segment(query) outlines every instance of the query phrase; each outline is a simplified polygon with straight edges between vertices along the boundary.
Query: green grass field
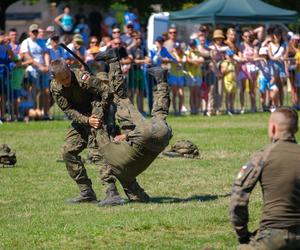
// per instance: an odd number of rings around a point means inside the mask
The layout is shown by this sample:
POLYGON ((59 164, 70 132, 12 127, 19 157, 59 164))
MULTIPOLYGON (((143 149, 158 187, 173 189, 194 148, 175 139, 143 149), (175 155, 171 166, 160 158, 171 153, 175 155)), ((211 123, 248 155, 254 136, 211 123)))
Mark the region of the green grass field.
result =
MULTIPOLYGON (((119 207, 101 208, 93 204, 71 205, 64 203, 66 199, 78 194, 77 188, 68 175, 63 163, 55 162, 61 158, 63 141, 69 122, 64 121, 19 123, 7 123, 0 126, 0 143, 7 143, 17 150, 18 163, 15 168, 0 168, 0 249, 142 249, 236 249, 237 243, 229 219, 229 195, 233 180, 242 165, 246 162, 253 151, 259 149, 269 141, 267 137, 267 121, 269 115, 260 113, 235 116, 224 116, 208 118, 200 116, 172 117, 168 120, 172 127, 174 134, 172 142, 179 139, 190 139, 199 146, 201 153, 201 159, 158 158, 151 167, 139 176, 139 181, 152 198, 150 204, 128 204, 119 207)), ((250 229, 254 230, 258 225, 261 209, 261 191, 257 187, 251 196, 250 209, 250 229)), ((99 199, 103 198, 104 191, 100 184, 97 167, 87 164, 86 168, 93 181, 93 185, 99 199)), ((86 151, 81 156, 86 157, 86 151)))

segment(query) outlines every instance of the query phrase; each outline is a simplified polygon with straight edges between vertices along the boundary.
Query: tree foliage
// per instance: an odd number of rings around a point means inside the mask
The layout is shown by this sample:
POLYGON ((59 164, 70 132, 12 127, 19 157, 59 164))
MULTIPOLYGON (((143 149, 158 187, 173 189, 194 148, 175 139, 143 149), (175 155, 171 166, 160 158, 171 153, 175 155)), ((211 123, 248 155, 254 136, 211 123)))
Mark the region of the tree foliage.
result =
MULTIPOLYGON (((87 4, 92 4, 99 5, 99 2, 105 9, 109 9, 113 4, 117 2, 125 5, 130 8, 135 8, 139 10, 141 20, 145 22, 153 10, 152 11, 151 5, 156 4, 161 4, 163 11, 172 11, 181 10, 182 8, 203 2, 203 0, 163 0, 165 1, 157 0, 100 0, 102 1, 96 0, 85 0, 84 3, 87 4)), ((273 5, 284 8, 298 11, 300 13, 300 0, 263 0, 266 2, 273 5)), ((0 0, 0 28, 4 29, 5 25, 5 12, 9 5, 11 5, 18 0, 0 0)), ((84 2, 81 0, 74 0, 72 1, 66 1, 70 3, 72 2, 76 2, 81 5, 84 2)), ((33 4, 40 0, 23 0, 26 2, 33 4)), ((63 2, 60 0, 47 0, 49 1, 58 3, 63 2)))

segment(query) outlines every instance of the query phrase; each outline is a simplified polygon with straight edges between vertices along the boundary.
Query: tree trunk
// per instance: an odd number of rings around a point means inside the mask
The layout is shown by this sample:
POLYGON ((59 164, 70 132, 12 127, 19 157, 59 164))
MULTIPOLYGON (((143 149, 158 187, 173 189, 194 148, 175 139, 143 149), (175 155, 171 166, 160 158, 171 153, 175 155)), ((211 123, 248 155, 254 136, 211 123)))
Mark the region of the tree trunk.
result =
POLYGON ((7 8, 12 4, 15 2, 17 2, 17 0, 0 0, 0 28, 1 30, 5 30, 6 13, 7 8))

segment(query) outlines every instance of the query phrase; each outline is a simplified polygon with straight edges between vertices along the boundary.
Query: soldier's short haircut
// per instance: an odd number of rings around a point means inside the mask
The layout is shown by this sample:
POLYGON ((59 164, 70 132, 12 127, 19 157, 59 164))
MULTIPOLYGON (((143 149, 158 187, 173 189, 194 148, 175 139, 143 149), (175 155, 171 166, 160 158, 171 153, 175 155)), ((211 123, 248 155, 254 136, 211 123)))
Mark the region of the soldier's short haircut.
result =
POLYGON ((50 67, 51 74, 55 77, 56 75, 60 74, 64 74, 70 71, 69 67, 65 61, 66 60, 61 59, 57 59, 53 61, 52 60, 50 67))
POLYGON ((278 107, 274 112, 274 114, 279 113, 283 115, 286 121, 286 124, 288 124, 287 128, 289 133, 295 134, 298 130, 298 115, 297 111, 290 107, 278 107))

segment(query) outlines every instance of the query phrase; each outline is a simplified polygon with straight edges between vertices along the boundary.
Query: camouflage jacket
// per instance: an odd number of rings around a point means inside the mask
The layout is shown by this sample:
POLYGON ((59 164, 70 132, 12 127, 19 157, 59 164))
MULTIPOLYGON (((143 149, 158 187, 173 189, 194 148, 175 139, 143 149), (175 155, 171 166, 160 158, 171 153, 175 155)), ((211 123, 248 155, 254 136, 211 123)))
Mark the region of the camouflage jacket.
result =
POLYGON ((71 83, 70 87, 65 87, 57 83, 55 79, 52 80, 50 89, 54 100, 60 108, 73 122, 81 124, 88 124, 88 117, 92 114, 94 106, 99 106, 101 111, 98 110, 98 117, 102 118, 103 114, 103 110, 107 104, 110 94, 108 78, 106 73, 99 73, 96 77, 85 71, 81 71, 77 69, 71 70, 71 83), (98 105, 94 105, 95 101, 99 103, 98 105))
POLYGON ((293 193, 300 193, 299 181, 300 177, 299 163, 300 161, 300 147, 293 136, 288 136, 274 141, 263 149, 253 154, 250 161, 241 168, 234 183, 231 197, 230 210, 231 221, 237 234, 240 243, 244 243, 248 241, 250 235, 247 224, 249 219, 248 206, 250 194, 259 180, 261 186, 264 199, 263 204, 263 212, 261 222, 260 229, 268 228, 287 228, 296 225, 300 225, 300 198, 295 198, 293 193))

